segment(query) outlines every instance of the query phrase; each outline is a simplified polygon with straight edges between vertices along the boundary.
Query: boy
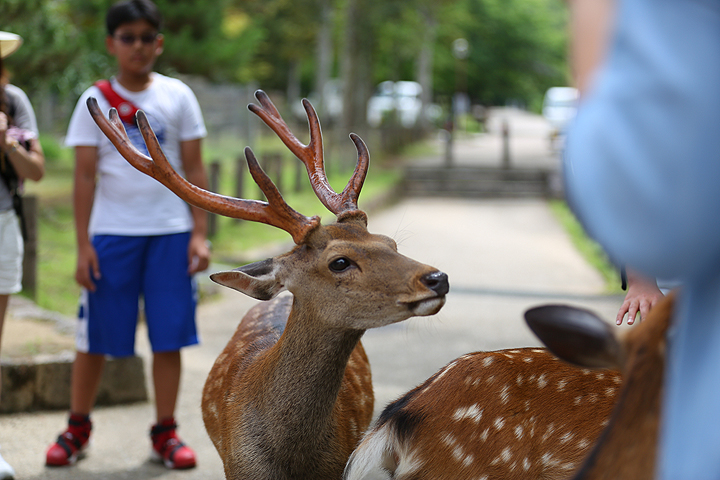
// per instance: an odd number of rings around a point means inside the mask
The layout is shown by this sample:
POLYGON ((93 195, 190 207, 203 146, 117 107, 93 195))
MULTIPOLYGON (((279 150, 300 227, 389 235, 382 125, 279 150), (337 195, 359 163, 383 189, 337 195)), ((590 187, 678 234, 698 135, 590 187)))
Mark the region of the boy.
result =
MULTIPOLYGON (((195 288, 192 275, 208 267, 209 252, 206 242, 206 216, 203 211, 189 207, 161 184, 134 169, 115 149, 95 124, 86 107, 87 97, 94 96, 104 112, 112 106, 96 85, 82 95, 71 118, 66 143, 75 148, 74 206, 78 254, 76 280, 83 288, 79 313, 76 357, 72 369, 71 408, 68 428, 47 451, 45 464, 53 466, 70 465, 83 456, 91 431, 90 413, 94 403, 106 355, 123 356, 133 355, 139 296, 143 298, 149 336, 153 352, 153 373, 157 422, 151 429, 152 457, 169 468, 193 468, 196 463, 194 452, 180 441, 176 433, 174 414, 179 388, 181 365, 180 348, 198 343, 195 325, 195 288)), ((110 82, 115 93, 145 112, 171 164, 192 183, 206 189, 207 180, 201 158, 201 139, 207 134, 197 100, 185 84, 152 71, 155 60, 162 52, 161 15, 151 0, 126 0, 111 6, 106 17, 107 30, 106 49, 117 59, 118 73, 110 82)), ((125 127, 134 145, 146 153, 142 138, 135 124, 126 123, 125 127)))

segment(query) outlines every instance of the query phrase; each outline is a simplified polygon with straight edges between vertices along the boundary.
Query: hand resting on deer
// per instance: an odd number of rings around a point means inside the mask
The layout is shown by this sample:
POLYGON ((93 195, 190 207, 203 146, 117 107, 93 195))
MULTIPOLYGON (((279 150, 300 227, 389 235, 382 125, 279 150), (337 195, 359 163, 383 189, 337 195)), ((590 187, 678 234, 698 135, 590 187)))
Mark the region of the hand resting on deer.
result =
POLYGON ((357 135, 350 134, 359 154, 356 169, 345 189, 339 194, 332 190, 324 173, 322 138, 318 117, 309 102, 303 101, 310 125, 310 144, 304 145, 293 135, 266 94, 261 91, 255 92, 260 105, 249 106, 305 165, 314 191, 323 204, 338 217, 335 224, 321 225, 318 217, 307 218, 287 205, 271 180, 264 174, 249 147, 245 151, 250 172, 267 198, 267 202, 232 198, 205 191, 185 181, 169 165, 142 111, 136 117, 151 158, 144 156, 132 146, 115 111, 111 111, 109 122, 91 98, 87 104, 97 124, 123 155, 134 167, 158 180, 190 204, 221 215, 265 223, 288 231, 296 245, 289 253, 210 276, 216 282, 261 300, 270 300, 286 289, 293 294, 257 305, 242 318, 234 334, 210 371, 203 391, 202 414, 209 435, 219 453, 228 479, 340 479, 347 459, 370 422, 373 410, 373 395, 369 363, 359 339, 366 329, 398 322, 414 316, 435 315, 444 304, 449 282, 446 274, 399 254, 394 240, 367 232, 367 215, 356 207, 370 159, 365 145, 357 135))
POLYGON ((528 310, 526 318, 533 331, 559 356, 575 365, 560 360, 546 349, 529 348, 473 353, 460 357, 386 408, 348 461, 344 477, 348 480, 450 480, 463 479, 496 480, 504 479, 649 480, 653 478, 658 415, 666 332, 673 298, 669 298, 651 312, 648 318, 622 338, 616 337, 615 328, 588 311, 571 307, 549 306, 528 310))

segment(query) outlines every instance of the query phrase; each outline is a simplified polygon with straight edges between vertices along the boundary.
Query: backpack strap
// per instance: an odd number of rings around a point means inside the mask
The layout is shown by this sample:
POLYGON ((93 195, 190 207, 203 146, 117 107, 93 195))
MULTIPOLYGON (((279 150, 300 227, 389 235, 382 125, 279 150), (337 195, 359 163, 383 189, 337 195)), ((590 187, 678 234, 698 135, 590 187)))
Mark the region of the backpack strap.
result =
POLYGON ((99 80, 94 84, 102 93, 111 106, 117 110, 119 116, 124 123, 132 125, 135 125, 135 114, 139 109, 133 104, 119 95, 112 87, 109 80, 99 80))

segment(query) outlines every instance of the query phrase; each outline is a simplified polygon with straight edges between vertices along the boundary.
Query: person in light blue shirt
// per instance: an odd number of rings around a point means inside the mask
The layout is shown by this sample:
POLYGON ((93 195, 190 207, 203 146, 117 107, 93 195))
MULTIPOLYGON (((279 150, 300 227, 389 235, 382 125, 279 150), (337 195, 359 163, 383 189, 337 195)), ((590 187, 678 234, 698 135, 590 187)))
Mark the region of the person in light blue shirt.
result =
MULTIPOLYGON (((574 27, 576 77, 583 81, 580 108, 567 136, 564 169, 568 201, 588 232, 603 246, 613 260, 650 277, 673 278, 683 283, 670 336, 656 477, 666 480, 720 479, 720 134, 720 2, 716 0, 619 0, 613 9, 611 28, 606 31, 609 42, 603 47, 591 46, 600 62, 596 70, 583 69, 583 29, 574 27)), ((582 5, 598 0, 574 0, 570 10, 582 11, 582 5)))

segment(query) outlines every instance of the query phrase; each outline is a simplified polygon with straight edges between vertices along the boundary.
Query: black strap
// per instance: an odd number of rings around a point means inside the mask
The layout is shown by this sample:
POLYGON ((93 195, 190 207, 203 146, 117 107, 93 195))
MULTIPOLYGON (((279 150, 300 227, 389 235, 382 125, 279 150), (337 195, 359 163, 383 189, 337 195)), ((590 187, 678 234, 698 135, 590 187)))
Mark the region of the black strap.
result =
POLYGON ((23 210, 23 201, 20 192, 20 183, 19 178, 6 153, 0 153, 2 156, 0 159, 0 175, 8 190, 12 196, 13 208, 20 221, 21 232, 24 240, 27 240, 27 228, 23 210))

